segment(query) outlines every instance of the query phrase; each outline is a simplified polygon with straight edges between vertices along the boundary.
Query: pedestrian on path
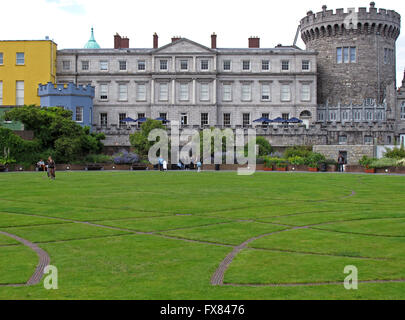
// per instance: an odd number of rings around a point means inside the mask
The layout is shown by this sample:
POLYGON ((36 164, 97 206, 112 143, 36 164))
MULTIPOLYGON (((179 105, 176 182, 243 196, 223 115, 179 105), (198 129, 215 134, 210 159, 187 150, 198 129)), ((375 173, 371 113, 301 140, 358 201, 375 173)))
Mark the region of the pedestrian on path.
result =
POLYGON ((344 168, 345 160, 342 154, 340 154, 338 158, 338 171, 340 172, 344 172, 344 168))
POLYGON ((56 176, 55 175, 55 163, 51 156, 49 156, 47 164, 48 170, 48 177, 49 177, 53 180, 55 180, 56 176))

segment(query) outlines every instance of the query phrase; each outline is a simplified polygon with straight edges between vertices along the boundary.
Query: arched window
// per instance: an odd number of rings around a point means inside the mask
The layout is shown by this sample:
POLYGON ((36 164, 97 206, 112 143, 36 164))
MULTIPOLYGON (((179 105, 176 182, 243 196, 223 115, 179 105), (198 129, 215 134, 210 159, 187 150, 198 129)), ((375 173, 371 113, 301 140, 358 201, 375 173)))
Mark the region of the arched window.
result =
POLYGON ((310 111, 306 110, 302 112, 301 111, 300 118, 308 118, 312 117, 312 115, 310 111))

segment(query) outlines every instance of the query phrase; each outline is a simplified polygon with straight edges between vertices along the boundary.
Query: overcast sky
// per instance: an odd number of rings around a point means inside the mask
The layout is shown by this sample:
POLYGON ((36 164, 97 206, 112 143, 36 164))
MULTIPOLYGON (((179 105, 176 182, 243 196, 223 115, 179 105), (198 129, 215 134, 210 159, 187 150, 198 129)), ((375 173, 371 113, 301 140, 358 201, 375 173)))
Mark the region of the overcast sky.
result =
MULTIPOLYGON (((169 43, 172 36, 182 36, 210 47, 210 34, 215 31, 218 36, 218 47, 227 47, 242 48, 247 47, 249 36, 259 36, 261 40, 261 47, 273 47, 279 43, 289 45, 293 43, 299 21, 310 10, 317 12, 322 11, 322 5, 326 4, 329 9, 357 7, 369 7, 370 1, 346 0, 287 0, 283 1, 255 0, 244 1, 237 0, 103 0, 2 0, 0 26, 0 40, 43 39, 47 35, 57 43, 59 49, 68 48, 82 48, 90 36, 90 28, 94 26, 95 38, 102 48, 113 48, 113 36, 117 31, 120 35, 130 37, 130 48, 152 48, 152 36, 155 31, 159 34, 159 46, 169 43)), ((397 80, 400 85, 405 67, 405 30, 402 30, 397 46, 397 80)), ((376 1, 376 7, 395 10, 405 18, 405 2, 396 0, 376 1)), ((305 47, 300 38, 298 45, 303 48, 305 47)))

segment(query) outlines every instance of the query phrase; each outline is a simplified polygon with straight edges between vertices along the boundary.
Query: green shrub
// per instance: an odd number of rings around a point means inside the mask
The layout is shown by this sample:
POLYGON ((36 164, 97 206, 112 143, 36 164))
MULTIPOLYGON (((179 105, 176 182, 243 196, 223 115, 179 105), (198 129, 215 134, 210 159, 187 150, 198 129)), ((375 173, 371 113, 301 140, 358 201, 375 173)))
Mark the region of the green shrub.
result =
POLYGON ((264 157, 264 163, 266 168, 273 168, 271 167, 276 166, 284 159, 276 158, 266 157, 265 159, 264 157))
POLYGON ((405 158, 400 160, 397 162, 398 167, 399 166, 405 166, 405 158))
POLYGON ((312 147, 306 146, 293 146, 295 147, 288 148, 284 153, 284 157, 287 159, 295 157, 300 157, 305 158, 309 157, 312 153, 312 147))
POLYGON ((293 156, 295 157, 288 158, 288 162, 292 165, 298 166, 301 165, 305 165, 305 158, 298 156, 293 156))
POLYGON ((88 154, 83 160, 83 162, 87 164, 90 163, 112 163, 112 157, 107 155, 101 154, 88 154))
POLYGON ((327 159, 322 154, 316 153, 312 153, 308 156, 310 157, 305 158, 305 165, 306 165, 312 168, 318 168, 321 162, 323 162, 327 159))
POLYGON ((359 161, 359 165, 360 165, 367 169, 371 167, 369 166, 378 159, 371 158, 367 156, 363 156, 361 160, 359 161))
POLYGON ((404 159, 405 157, 405 150, 402 146, 401 148, 395 148, 391 150, 387 149, 386 148, 385 158, 395 159, 399 160, 400 159, 404 159))
POLYGON ((388 158, 381 158, 383 159, 374 160, 369 166, 369 168, 382 169, 386 168, 393 167, 397 166, 397 160, 388 158))

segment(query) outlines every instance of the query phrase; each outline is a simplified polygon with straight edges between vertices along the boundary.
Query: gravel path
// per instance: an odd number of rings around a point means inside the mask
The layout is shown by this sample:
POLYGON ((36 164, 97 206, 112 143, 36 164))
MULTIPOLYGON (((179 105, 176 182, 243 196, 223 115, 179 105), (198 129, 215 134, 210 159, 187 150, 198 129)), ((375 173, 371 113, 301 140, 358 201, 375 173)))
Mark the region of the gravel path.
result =
POLYGON ((28 281, 24 284, 14 284, 0 285, 1 286, 30 286, 38 284, 41 280, 44 274, 44 270, 46 266, 48 266, 50 262, 50 258, 47 252, 38 247, 37 245, 17 236, 6 232, 0 231, 0 234, 7 236, 16 240, 24 245, 28 247, 37 253, 39 260, 39 262, 34 273, 28 281))

